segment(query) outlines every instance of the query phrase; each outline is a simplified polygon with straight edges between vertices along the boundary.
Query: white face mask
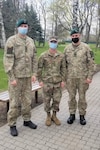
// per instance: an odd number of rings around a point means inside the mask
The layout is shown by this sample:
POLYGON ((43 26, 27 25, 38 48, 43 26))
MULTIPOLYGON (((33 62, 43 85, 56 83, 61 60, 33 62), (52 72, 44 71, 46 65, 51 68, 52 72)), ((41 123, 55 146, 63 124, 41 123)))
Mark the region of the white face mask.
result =
POLYGON ((21 35, 26 35, 28 31, 28 28, 26 27, 18 27, 18 33, 23 34, 21 35))

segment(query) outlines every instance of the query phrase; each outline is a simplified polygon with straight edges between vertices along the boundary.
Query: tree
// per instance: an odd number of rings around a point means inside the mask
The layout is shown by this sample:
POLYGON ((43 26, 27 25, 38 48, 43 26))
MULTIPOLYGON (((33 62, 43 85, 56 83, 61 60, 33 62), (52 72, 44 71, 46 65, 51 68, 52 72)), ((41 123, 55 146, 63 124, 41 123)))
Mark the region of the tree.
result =
POLYGON ((35 40, 38 40, 39 42, 39 38, 43 38, 41 37, 42 35, 42 29, 39 21, 36 13, 34 9, 33 10, 33 5, 32 5, 29 7, 26 3, 24 14, 25 14, 25 18, 28 20, 29 24, 29 30, 28 35, 35 40))
POLYGON ((96 35, 97 35, 96 38, 97 36, 96 44, 96 48, 99 47, 100 47, 100 1, 98 1, 98 17, 97 26, 96 30, 97 28, 96 32, 97 30, 96 35))
POLYGON ((87 13, 85 21, 86 19, 86 25, 85 23, 86 28, 85 41, 87 44, 89 42, 90 32, 92 24, 92 21, 95 13, 96 14, 95 10, 96 4, 94 1, 94 0, 93 1, 87 0, 86 1, 86 10, 85 10, 87 13), (94 14, 93 14, 93 13, 94 13, 94 14))
POLYGON ((5 32, 3 19, 2 14, 2 1, 0 1, 0 47, 3 48, 5 44, 6 39, 5 32))
MULTIPOLYGON (((85 30, 86 34, 86 38, 85 36, 87 42, 89 41, 89 37, 91 29, 92 24, 96 14, 97 3, 96 0, 66 0, 68 1, 64 0, 53 0, 53 2, 51 4, 50 9, 49 9, 51 13, 49 13, 51 16, 51 20, 53 23, 53 15, 55 18, 55 14, 57 14, 57 23, 59 27, 59 25, 62 26, 64 28, 63 31, 68 30, 66 31, 70 31, 72 27, 78 27, 81 33, 83 34, 85 30)), ((55 23, 55 20, 54 21, 55 23)))
POLYGON ((30 6, 29 7, 26 3, 25 5, 25 0, 3 0, 3 13, 4 25, 6 33, 7 38, 14 34, 16 27, 16 21, 20 18, 24 18, 28 20, 29 26, 29 31, 28 35, 33 38, 36 39, 38 35, 39 38, 40 33, 42 36, 42 29, 39 21, 37 17, 37 15, 32 5, 30 6))
POLYGON ((3 3, 3 12, 2 10, 3 15, 4 25, 6 36, 7 38, 14 34, 15 29, 16 15, 16 10, 14 6, 13 0, 4 0, 3 3))
POLYGON ((33 0, 31 0, 31 3, 36 11, 38 15, 39 21, 41 22, 43 30, 42 32, 42 36, 43 44, 45 44, 45 41, 47 29, 47 9, 48 1, 46 0, 34 0, 34 3, 33 0))
POLYGON ((62 35, 62 39, 63 37, 63 36, 66 31, 70 31, 72 24, 72 20, 71 22, 72 18, 72 13, 69 12, 71 11, 70 6, 71 2, 68 0, 67 1, 65 0, 60 1, 62 0, 53 0, 51 3, 50 7, 49 8, 49 15, 48 15, 50 20, 52 20, 49 22, 52 22, 52 34, 57 35, 55 36, 61 37, 61 33, 62 35), (59 33, 59 28, 60 30, 60 31, 59 33), (60 28, 58 27, 62 27, 60 28))
POLYGON ((79 1, 77 0, 73 0, 73 11, 72 15, 73 15, 72 28, 77 28, 78 26, 78 13, 79 5, 79 1))

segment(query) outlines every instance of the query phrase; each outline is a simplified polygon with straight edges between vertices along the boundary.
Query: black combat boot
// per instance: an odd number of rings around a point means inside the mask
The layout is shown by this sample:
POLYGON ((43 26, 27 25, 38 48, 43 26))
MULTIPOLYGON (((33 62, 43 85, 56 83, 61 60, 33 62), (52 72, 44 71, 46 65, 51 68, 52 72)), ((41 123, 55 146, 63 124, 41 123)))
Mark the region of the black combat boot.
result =
POLYGON ((70 116, 67 121, 68 124, 72 124, 74 122, 75 118, 75 114, 70 114, 70 116))
POLYGON ((23 125, 28 127, 32 129, 36 129, 37 127, 38 126, 31 121, 24 121, 23 125))
POLYGON ((82 125, 86 125, 86 121, 84 117, 84 115, 80 115, 80 124, 82 125))
POLYGON ((11 128, 10 126, 10 134, 13 136, 18 136, 18 132, 16 128, 16 126, 12 126, 11 128))

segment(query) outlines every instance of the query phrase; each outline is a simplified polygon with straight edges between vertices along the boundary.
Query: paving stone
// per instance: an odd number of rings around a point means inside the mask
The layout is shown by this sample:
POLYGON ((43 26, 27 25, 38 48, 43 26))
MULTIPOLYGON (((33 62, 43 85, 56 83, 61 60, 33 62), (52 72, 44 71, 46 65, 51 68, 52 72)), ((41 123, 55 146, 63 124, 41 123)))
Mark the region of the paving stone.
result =
MULTIPOLYGON (((32 121, 36 123, 39 127, 35 130, 30 129, 23 126, 23 120, 21 116, 18 118, 17 123, 17 128, 19 133, 18 137, 13 137, 8 133, 10 133, 9 128, 7 124, 1 127, 0 128, 0 150, 51 150, 100 150, 100 72, 98 72, 98 73, 94 75, 92 83, 91 82, 90 87, 86 94, 87 102, 88 104, 86 116, 87 124, 84 126, 80 125, 79 121, 79 117, 78 110, 76 112, 76 118, 75 122, 71 125, 67 124, 67 120, 69 116, 68 103, 68 94, 67 90, 64 90, 63 93, 60 106, 60 110, 58 114, 57 114, 59 119, 61 120, 61 126, 56 126, 53 122, 50 127, 45 126, 46 113, 44 112, 44 108, 43 104, 39 105, 39 106, 32 109, 32 121)), ((77 94, 77 98, 78 100, 78 96, 77 94)))

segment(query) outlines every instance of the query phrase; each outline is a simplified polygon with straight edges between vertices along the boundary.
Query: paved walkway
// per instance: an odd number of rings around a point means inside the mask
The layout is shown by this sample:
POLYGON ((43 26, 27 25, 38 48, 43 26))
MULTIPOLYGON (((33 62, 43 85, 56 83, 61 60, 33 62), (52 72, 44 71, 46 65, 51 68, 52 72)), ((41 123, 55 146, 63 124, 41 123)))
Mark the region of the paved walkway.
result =
POLYGON ((38 126, 37 130, 33 130, 23 126, 23 122, 22 117, 18 117, 17 128, 19 133, 19 137, 12 137, 9 133, 9 128, 7 124, 2 127, 0 127, 0 150, 100 150, 100 72, 95 75, 94 76, 93 80, 87 93, 87 99, 88 105, 86 119, 88 124, 84 126, 80 125, 78 112, 77 110, 76 118, 75 122, 71 125, 67 125, 66 121, 69 115, 67 102, 68 100, 68 94, 66 90, 63 93, 62 99, 60 107, 61 111, 57 114, 62 123, 61 126, 57 126, 53 123, 50 127, 46 127, 44 123, 45 121, 46 115, 43 109, 43 104, 37 107, 32 110, 32 119, 38 126))

